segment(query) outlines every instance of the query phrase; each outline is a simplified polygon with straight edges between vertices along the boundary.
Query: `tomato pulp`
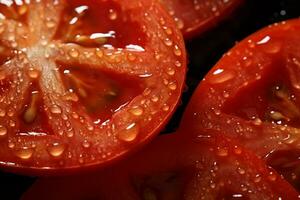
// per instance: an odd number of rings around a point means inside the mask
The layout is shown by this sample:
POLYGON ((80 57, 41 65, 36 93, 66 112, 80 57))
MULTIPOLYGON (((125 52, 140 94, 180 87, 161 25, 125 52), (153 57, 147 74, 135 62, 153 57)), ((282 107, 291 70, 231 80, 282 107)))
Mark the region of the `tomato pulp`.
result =
POLYGON ((17 172, 34 174, 43 171, 43 175, 61 171, 67 172, 86 166, 103 165, 120 157, 141 145, 158 133, 173 112, 180 97, 184 81, 186 64, 185 49, 181 35, 172 20, 158 3, 149 0, 115 1, 96 0, 84 1, 45 0, 43 1, 7 1, 0 3, 0 59, 2 67, 0 69, 0 163, 3 167, 17 172))

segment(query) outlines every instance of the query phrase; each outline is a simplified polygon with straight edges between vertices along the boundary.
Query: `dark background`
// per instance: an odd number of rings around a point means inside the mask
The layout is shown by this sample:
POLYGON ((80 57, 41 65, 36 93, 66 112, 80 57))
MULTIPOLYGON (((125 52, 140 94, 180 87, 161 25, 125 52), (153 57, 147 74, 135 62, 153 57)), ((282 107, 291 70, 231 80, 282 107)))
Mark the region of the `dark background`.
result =
MULTIPOLYGON (((270 24, 284 20, 300 16, 300 0, 246 0, 246 3, 235 12, 231 17, 224 21, 212 30, 190 41, 187 41, 187 48, 189 55, 189 69, 187 79, 187 89, 183 96, 182 104, 178 109, 176 113, 164 131, 166 133, 173 132, 177 127, 185 107, 194 90, 200 81, 211 67, 219 60, 222 55, 233 46, 236 42, 241 40, 252 33, 270 24)), ((19 199, 23 192, 34 182, 35 178, 16 175, 0 171, 0 200, 12 200, 19 199)))

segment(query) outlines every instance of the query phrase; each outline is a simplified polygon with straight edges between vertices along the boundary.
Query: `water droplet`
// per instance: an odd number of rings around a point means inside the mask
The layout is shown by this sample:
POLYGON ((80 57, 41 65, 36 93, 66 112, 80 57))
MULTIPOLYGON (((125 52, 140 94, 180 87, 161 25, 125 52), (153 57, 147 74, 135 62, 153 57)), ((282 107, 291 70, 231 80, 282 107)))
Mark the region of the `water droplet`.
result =
POLYGON ((118 16, 116 11, 112 9, 110 9, 109 12, 109 19, 112 20, 116 20, 118 16))
POLYGON ((174 47, 174 54, 177 56, 181 56, 182 55, 182 51, 180 49, 176 44, 174 47))
POLYGON ((82 144, 83 147, 85 148, 89 148, 90 146, 90 145, 89 141, 85 140, 84 140, 82 144))
POLYGON ((49 20, 46 22, 46 26, 49 28, 54 28, 56 24, 54 20, 49 20))
POLYGON ((101 49, 97 48, 96 51, 96 55, 100 58, 104 57, 103 56, 103 51, 101 49))
POLYGON ((213 72, 212 76, 209 76, 208 81, 214 84, 216 84, 223 83, 234 78, 235 77, 235 73, 234 72, 229 70, 218 69, 213 72))
POLYGON ((162 108, 164 112, 165 110, 165 112, 169 111, 170 107, 167 105, 163 105, 163 107, 162 108))
POLYGON ((238 173, 242 175, 246 173, 246 171, 242 168, 239 167, 238 169, 238 173))
POLYGON ((77 50, 73 48, 73 50, 72 48, 69 52, 69 55, 74 58, 76 58, 80 55, 79 54, 78 50, 77 50))
POLYGON ((260 182, 262 178, 261 177, 259 174, 257 174, 254 179, 255 184, 256 183, 260 182))
POLYGON ((6 111, 2 109, 0 109, 0 117, 4 117, 6 115, 6 111))
POLYGON ((129 111, 130 113, 136 116, 141 116, 142 115, 144 111, 142 107, 138 106, 134 106, 136 107, 132 107, 129 111))
POLYGON ((183 20, 179 19, 180 18, 175 18, 175 20, 176 24, 179 29, 183 29, 184 28, 184 24, 183 20))
POLYGON ((276 174, 275 174, 272 172, 270 172, 268 176, 268 179, 271 181, 276 181, 277 177, 276 174))
POLYGON ((58 106, 57 105, 53 105, 53 107, 52 105, 50 109, 51 113, 56 114, 61 114, 62 113, 62 109, 58 106))
POLYGON ((177 83, 175 82, 170 82, 168 85, 168 87, 169 89, 174 91, 175 90, 177 89, 177 83))
POLYGON ((50 145, 49 145, 47 149, 50 155, 54 157, 58 157, 62 155, 65 150, 65 145, 60 143, 54 143, 50 145))
POLYGON ((121 130, 116 134, 118 134, 118 138, 123 141, 127 142, 131 142, 135 140, 139 132, 139 128, 137 124, 135 123, 131 123, 133 124, 128 125, 125 129, 121 130))
POLYGON ((33 68, 30 68, 28 71, 28 76, 33 79, 37 79, 39 77, 40 73, 39 71, 33 68))
POLYGON ((167 74, 171 76, 175 75, 175 69, 170 67, 169 69, 168 67, 167 74))
POLYGON ((131 61, 135 61, 136 60, 136 56, 134 54, 130 53, 127 55, 128 60, 131 61))
POLYGON ((176 67, 181 67, 182 65, 183 64, 179 61, 176 61, 175 64, 176 67))
POLYGON ((158 96, 154 94, 151 98, 151 101, 154 102, 158 102, 159 98, 158 96))
POLYGON ((7 133, 7 128, 1 125, 0 126, 0 136, 5 136, 7 133))
POLYGON ((242 153, 242 149, 240 147, 236 146, 234 148, 234 153, 238 155, 240 155, 242 153))
POLYGON ((164 41, 164 44, 167 46, 172 46, 173 45, 173 41, 168 38, 167 37, 164 41))
POLYGON ((228 156, 228 149, 226 148, 218 148, 217 151, 217 155, 221 157, 225 157, 228 156))
POLYGON ((20 158, 24 160, 27 160, 31 158, 34 152, 34 149, 28 147, 24 147, 22 148, 21 148, 15 151, 15 155, 20 158))

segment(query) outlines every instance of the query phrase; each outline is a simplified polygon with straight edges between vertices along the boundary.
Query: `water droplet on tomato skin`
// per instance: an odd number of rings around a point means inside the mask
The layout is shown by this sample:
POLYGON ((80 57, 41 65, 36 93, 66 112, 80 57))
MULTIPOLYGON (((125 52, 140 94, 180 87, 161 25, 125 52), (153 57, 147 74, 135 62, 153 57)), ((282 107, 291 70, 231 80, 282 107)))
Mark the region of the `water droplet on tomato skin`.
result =
POLYGON ((66 147, 64 146, 66 145, 57 142, 57 143, 50 144, 47 148, 48 153, 52 156, 55 157, 60 157, 64 152, 66 147))
POLYGON ((176 45, 174 47, 174 54, 177 56, 181 56, 182 54, 182 52, 180 48, 176 45))
POLYGON ((69 55, 74 58, 77 58, 79 55, 79 51, 73 48, 73 50, 72 48, 69 52, 69 55))
POLYGON ((1 125, 0 126, 0 137, 2 137, 6 135, 7 133, 7 128, 1 125))
POLYGON ((33 68, 30 68, 27 73, 28 73, 28 76, 33 79, 37 79, 39 77, 40 73, 39 71, 33 68))
POLYGON ((217 155, 221 157, 225 157, 228 156, 228 150, 229 149, 225 148, 218 147, 217 150, 217 155))
POLYGON ((50 107, 50 112, 54 114, 61 114, 62 113, 62 109, 58 106, 56 105, 54 105, 50 107))
POLYGON ((23 147, 19 149, 16 149, 15 151, 15 155, 19 158, 23 160, 29 160, 32 156, 34 152, 34 149, 32 148, 27 147, 23 147))
POLYGON ((125 142, 130 142, 134 141, 139 133, 139 128, 137 124, 135 123, 131 123, 133 124, 129 124, 125 129, 121 130, 120 129, 117 133, 117 137, 121 140, 125 142))
POLYGON ((218 84, 223 83, 232 79, 235 77, 235 73, 232 71, 222 69, 218 69, 214 71, 211 76, 210 75, 207 79, 210 83, 214 84, 218 84))
POLYGON ((277 177, 275 173, 271 172, 270 172, 268 176, 268 179, 271 181, 276 181, 277 179, 277 177))
POLYGON ((117 12, 113 9, 110 9, 109 12, 109 19, 112 20, 116 20, 118 16, 117 12))
POLYGON ((142 115, 144 111, 142 107, 138 106, 134 106, 136 107, 132 107, 129 111, 132 115, 137 116, 141 116, 142 115))

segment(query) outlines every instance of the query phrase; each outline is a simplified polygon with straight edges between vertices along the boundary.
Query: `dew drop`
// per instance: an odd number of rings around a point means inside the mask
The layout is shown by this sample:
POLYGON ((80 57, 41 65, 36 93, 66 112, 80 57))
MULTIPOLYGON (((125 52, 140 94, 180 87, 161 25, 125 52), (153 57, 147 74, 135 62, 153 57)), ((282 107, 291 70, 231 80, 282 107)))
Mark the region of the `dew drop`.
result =
POLYGON ((135 140, 139 132, 139 128, 137 124, 135 123, 133 123, 129 125, 123 130, 121 130, 116 134, 118 134, 118 138, 123 141, 127 142, 131 142, 135 140))
POLYGON ((242 175, 245 174, 245 170, 244 169, 239 167, 238 169, 238 173, 242 175))
POLYGON ((170 107, 167 105, 163 105, 163 107, 162 108, 164 112, 165 110, 165 112, 169 111, 170 107))
POLYGON ((101 49, 97 48, 96 51, 96 55, 100 58, 104 57, 103 56, 103 51, 101 49))
POLYGON ((73 48, 73 50, 72 48, 69 52, 69 55, 74 58, 76 58, 80 55, 79 54, 78 50, 77 50, 73 48))
POLYGON ((65 145, 63 144, 58 143, 54 143, 50 145, 47 149, 50 155, 54 157, 58 157, 62 155, 65 150, 65 145))
POLYGON ((90 145, 89 141, 85 140, 84 140, 82 144, 83 147, 85 148, 89 148, 90 146, 90 145))
POLYGON ((175 18, 175 20, 176 24, 179 29, 183 29, 184 28, 184 24, 183 20, 179 19, 180 18, 175 18))
POLYGON ((51 20, 49 20, 46 22, 46 26, 49 28, 54 28, 56 24, 55 21, 51 20))
POLYGON ((56 114, 61 114, 62 113, 62 109, 58 106, 57 105, 53 105, 50 109, 51 113, 56 114))
POLYGON ((177 83, 175 82, 170 82, 168 85, 168 87, 169 89, 174 91, 175 90, 177 89, 177 83))
POLYGON ((228 156, 228 149, 226 148, 218 148, 217 151, 217 155, 221 157, 225 157, 228 156))
POLYGON ((167 73, 168 75, 173 76, 175 73, 175 69, 171 68, 168 68, 167 73))
POLYGON ((34 149, 28 147, 24 147, 15 151, 15 155, 19 158, 25 160, 27 160, 31 158, 33 154, 34 150, 34 149))
POLYGON ((28 71, 28 76, 33 79, 37 79, 39 77, 40 73, 39 71, 33 68, 30 68, 28 71))
POLYGON ((138 106, 136 106, 132 108, 128 111, 133 115, 136 116, 141 116, 142 115, 144 111, 142 107, 138 106))
POLYGON ((174 47, 174 54, 177 56, 181 56, 182 55, 182 51, 180 49, 176 44, 174 47))
POLYGON ((172 40, 171 40, 168 38, 167 38, 164 40, 164 44, 167 46, 172 46, 173 44, 172 40))
POLYGON ((134 54, 130 53, 127 55, 127 59, 130 61, 135 61, 136 60, 136 56, 134 54))
POLYGON ((6 135, 7 133, 7 128, 3 126, 0 125, 0 135, 1 137, 6 135))
POLYGON ((116 20, 118 16, 116 11, 112 9, 110 9, 109 12, 109 19, 112 20, 116 20))
POLYGON ((0 109, 0 117, 4 117, 6 115, 6 111, 2 109, 0 109))

